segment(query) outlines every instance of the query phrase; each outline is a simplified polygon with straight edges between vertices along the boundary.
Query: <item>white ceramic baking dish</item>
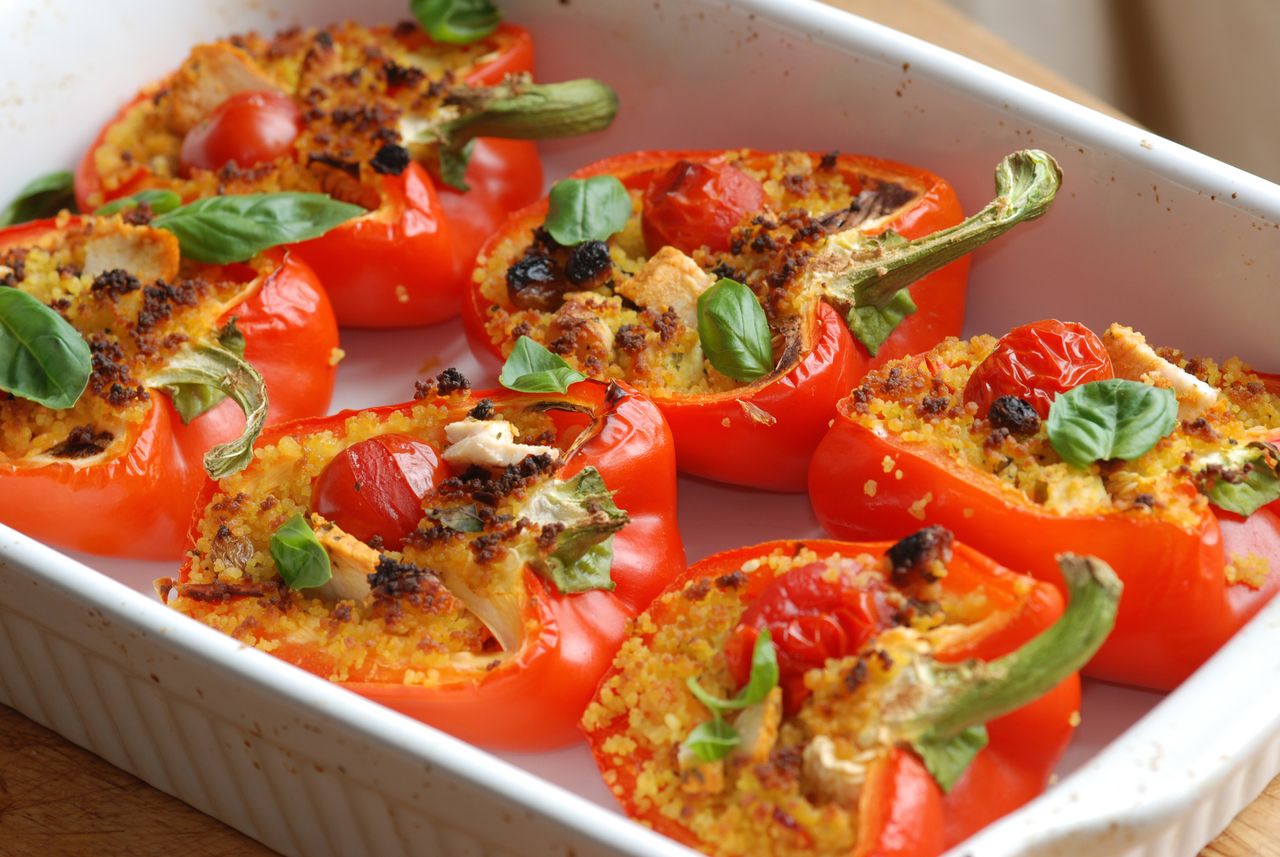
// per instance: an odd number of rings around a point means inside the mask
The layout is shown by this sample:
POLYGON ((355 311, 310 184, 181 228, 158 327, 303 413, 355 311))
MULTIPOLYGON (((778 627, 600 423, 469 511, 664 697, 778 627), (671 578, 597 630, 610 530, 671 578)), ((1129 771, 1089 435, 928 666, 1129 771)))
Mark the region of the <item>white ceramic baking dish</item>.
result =
MULTIPOLYGON (((1051 215, 976 256, 968 329, 994 332, 1048 314, 1101 325, 1119 319, 1191 352, 1243 355, 1263 368, 1280 369, 1273 328, 1280 274, 1280 188, 939 49, 808 0, 503 0, 509 17, 535 32, 543 77, 599 76, 619 89, 624 109, 608 133, 545 147, 550 177, 603 155, 631 149, 747 146, 867 152, 925 166, 952 179, 970 211, 990 198, 992 166, 1009 150, 1034 145, 1053 151, 1066 169, 1066 184, 1051 215)), ((164 609, 150 593, 150 579, 173 570, 165 565, 65 556, 0 526, 0 699, 118 765, 286 854, 669 855, 690 853, 618 815, 583 746, 545 754, 493 757, 285 665, 164 609)), ((1168 696, 1092 683, 1086 686, 1082 728, 1061 769, 1062 780, 1044 796, 953 851, 957 855, 1193 855, 1280 769, 1280 604, 1274 604, 1178 691, 1168 696)), ((0 10, 0 132, 6 156, 0 167, 0 198, 7 198, 32 175, 74 163, 95 129, 134 89, 178 63, 193 42, 231 32, 350 17, 382 22, 406 16, 401 0, 245 0, 74 2, 10 0, 0 10)), ((386 334, 346 332, 336 408, 407 399, 415 377, 451 364, 482 378, 455 326, 386 334)), ((803 497, 765 495, 683 480, 679 513, 691 560, 745 542, 818 532, 803 497)))

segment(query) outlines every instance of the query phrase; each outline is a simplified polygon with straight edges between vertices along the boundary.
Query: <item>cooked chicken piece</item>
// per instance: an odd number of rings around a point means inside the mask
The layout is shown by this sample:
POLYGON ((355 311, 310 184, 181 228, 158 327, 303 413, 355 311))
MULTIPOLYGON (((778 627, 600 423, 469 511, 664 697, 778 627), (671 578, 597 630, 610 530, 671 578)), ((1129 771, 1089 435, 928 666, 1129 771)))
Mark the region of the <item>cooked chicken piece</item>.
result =
POLYGON ((573 344, 575 354, 580 362, 592 355, 606 362, 611 358, 614 346, 614 332, 600 317, 600 311, 597 305, 599 297, 591 292, 573 292, 564 295, 564 302, 554 315, 548 335, 551 342, 564 337, 573 344))
POLYGON ((243 91, 269 91, 282 92, 281 88, 245 51, 225 43, 197 45, 174 75, 164 102, 168 105, 168 125, 175 133, 184 134, 230 96, 243 91))
POLYGON ((725 770, 724 759, 707 762, 682 744, 677 752, 677 764, 681 778, 681 790, 689 794, 717 794, 725 789, 725 770))
POLYGON ((666 246, 650 257, 634 277, 616 286, 616 291, 642 307, 660 311, 667 308, 673 309, 686 327, 697 328, 697 303, 699 296, 715 282, 715 277, 701 269, 693 259, 674 247, 666 246))
POLYGON ((161 279, 171 282, 177 278, 180 262, 180 251, 178 239, 170 232, 139 226, 124 224, 117 230, 96 232, 86 241, 84 274, 95 277, 105 271, 121 269, 136 277, 142 284, 161 279))
POLYGON ((762 702, 745 708, 733 723, 741 739, 741 743, 732 751, 735 756, 742 756, 757 764, 766 762, 777 740, 783 712, 783 695, 781 687, 774 687, 762 702))
POLYGON ((322 586, 310 591, 328 600, 347 600, 364 601, 372 592, 367 578, 376 570, 380 557, 378 552, 365 543, 342 530, 339 526, 319 515, 312 513, 311 524, 319 541, 329 555, 332 574, 331 579, 322 586))
POLYGON ((496 419, 490 420, 467 419, 447 425, 444 430, 451 445, 444 450, 441 457, 452 465, 463 467, 474 465, 493 467, 504 467, 516 464, 528 456, 542 454, 556 455, 557 451, 553 447, 520 444, 514 441, 516 430, 508 421, 496 419))
POLYGON ((1121 324, 1112 324, 1101 338, 1111 359, 1116 377, 1170 387, 1178 399, 1178 416, 1180 420, 1196 419, 1214 405, 1219 397, 1216 389, 1159 356, 1146 342, 1143 335, 1121 324))
POLYGON ((842 759, 837 756, 834 742, 826 736, 817 735, 805 746, 802 757, 803 777, 819 798, 845 806, 856 806, 860 791, 867 774, 867 763, 842 759))

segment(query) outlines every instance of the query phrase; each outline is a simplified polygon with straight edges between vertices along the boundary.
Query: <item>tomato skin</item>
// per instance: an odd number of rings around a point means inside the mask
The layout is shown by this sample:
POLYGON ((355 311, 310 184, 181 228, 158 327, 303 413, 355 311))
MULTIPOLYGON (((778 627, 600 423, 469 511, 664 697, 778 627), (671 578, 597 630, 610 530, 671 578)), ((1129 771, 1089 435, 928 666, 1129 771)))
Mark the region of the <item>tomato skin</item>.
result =
MULTIPOLYGON (((789 371, 725 393, 653 397, 675 435, 680 472, 731 484, 788 492, 804 492, 811 455, 828 428, 836 404, 866 372, 896 358, 925 350, 962 329, 970 259, 965 256, 922 278, 910 287, 919 309, 896 328, 874 357, 853 338, 838 310, 823 301, 814 302, 812 312, 801 320, 802 353, 789 371), (760 422, 749 418, 745 405, 753 406, 776 420, 760 422)), ((922 189, 918 203, 885 227, 913 239, 961 222, 963 215, 958 198, 949 182, 922 169, 873 157, 840 155, 835 170, 856 186, 858 173, 895 176, 922 189)), ((725 159, 725 150, 650 150, 617 155, 575 170, 571 177, 617 176, 629 190, 643 192, 680 161, 711 164, 725 159)), ((463 323, 473 353, 496 371, 511 343, 493 340, 486 328, 490 303, 474 279, 463 300, 463 323)), ((476 262, 481 270, 493 254, 544 222, 548 205, 545 198, 514 213, 485 243, 476 262)), ((749 150, 742 155, 753 169, 768 169, 777 154, 749 150)))
POLYGON ((1042 419, 1046 419, 1053 400, 1059 394, 1085 383, 1114 378, 1110 357, 1100 339, 1083 324, 1047 319, 1014 328, 999 340, 994 351, 974 370, 964 390, 964 401, 978 404, 978 416, 985 417, 994 401, 1003 396, 1014 396, 1029 402, 1042 419))
POLYGON ((729 250, 731 232, 747 214, 761 210, 765 193, 759 182, 732 164, 697 162, 682 159, 651 183, 645 191, 643 201, 642 227, 647 247, 651 254, 666 246, 672 246, 687 254, 703 246, 715 253, 729 250))
POLYGON ((233 161, 242 168, 273 160, 289 152, 301 128, 301 112, 292 98, 274 91, 244 91, 230 96, 186 133, 180 153, 181 174, 188 177, 193 169, 218 170, 233 161))
POLYGON ((450 467, 442 462, 436 450, 424 441, 403 434, 384 434, 350 445, 329 462, 312 484, 312 510, 337 524, 346 532, 365 542, 378 535, 388 549, 398 549, 420 520, 423 500, 451 475, 450 467))
POLYGON ((856 653, 871 636, 891 621, 879 591, 852 589, 839 580, 828 580, 826 563, 817 562, 793 570, 773 581, 747 608, 724 646, 730 672, 740 687, 746 684, 750 674, 753 649, 760 630, 767 627, 775 647, 786 709, 789 714, 797 711, 809 694, 803 680, 805 672, 823 665, 827 660, 856 653))
MULTIPOLYGON (((167 395, 152 390, 150 411, 143 423, 131 430, 123 455, 88 467, 57 463, 34 467, 0 463, 0 521, 45 542, 90 553, 171 561, 180 558, 193 505, 204 481, 203 456, 210 446, 239 436, 245 416, 229 399, 184 426, 167 395)), ((329 359, 338 342, 338 330, 329 303, 314 273, 295 256, 271 250, 276 267, 256 277, 259 284, 217 321, 221 326, 234 317, 246 340, 246 358, 265 378, 269 397, 268 425, 326 411, 332 394, 336 370, 329 359)), ((53 220, 36 221, 0 231, 0 249, 32 242, 59 228, 72 228, 78 220, 60 226, 53 220)), ((209 266, 201 271, 207 279, 243 278, 230 269, 209 266)))

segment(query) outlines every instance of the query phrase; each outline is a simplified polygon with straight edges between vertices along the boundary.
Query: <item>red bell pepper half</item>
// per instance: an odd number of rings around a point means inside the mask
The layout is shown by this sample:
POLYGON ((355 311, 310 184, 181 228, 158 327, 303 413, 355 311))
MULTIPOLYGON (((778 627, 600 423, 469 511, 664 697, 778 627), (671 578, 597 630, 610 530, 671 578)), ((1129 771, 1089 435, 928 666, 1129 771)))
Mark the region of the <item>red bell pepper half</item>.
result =
POLYGON ((474 743, 509 749, 545 749, 574 741, 577 720, 625 634, 627 625, 686 565, 675 518, 675 463, 669 432, 653 404, 614 385, 583 381, 565 394, 471 393, 452 369, 421 390, 417 402, 286 424, 263 434, 254 464, 242 473, 206 486, 191 532, 189 557, 178 580, 157 582, 163 598, 174 608, 342 686, 474 743), (300 579, 301 537, 329 576, 300 579))
MULTIPOLYGON (((1187 360, 1169 349, 1152 350, 1135 332, 1115 324, 1101 339, 1082 325, 1047 320, 1016 328, 998 342, 984 336, 967 343, 946 343, 927 353, 897 361, 872 374, 840 404, 840 414, 812 459, 809 496, 825 530, 844 538, 909 532, 924 520, 952 529, 960 538, 1008 566, 1061 586, 1054 555, 1068 549, 1089 551, 1112 565, 1127 589, 1114 633, 1086 669, 1086 675, 1165 690, 1178 685, 1280 590, 1280 515, 1273 443, 1280 439, 1280 384, 1231 360, 1219 367, 1206 360, 1187 360), (1055 441, 1053 412, 1066 395, 1113 383, 1113 375, 1144 395, 1171 390, 1167 429, 1146 452, 1077 465, 1065 462, 1055 441), (1222 492, 1249 492, 1256 499, 1242 506, 1218 495, 1222 492)), ((1084 414, 1085 433, 1115 431, 1115 420, 1098 409, 1084 414)))
POLYGON ((286 30, 269 40, 251 34, 195 48, 180 70, 139 93, 102 129, 75 172, 76 196, 82 211, 145 189, 172 188, 187 201, 216 194, 285 189, 323 192, 365 208, 368 213, 320 237, 291 247, 321 276, 342 326, 401 327, 434 323, 455 316, 479 245, 510 212, 538 198, 543 177, 533 138, 583 133, 607 126, 618 106, 613 91, 591 80, 548 85, 532 84, 533 43, 526 30, 507 24, 470 45, 436 44, 415 24, 368 29, 349 23, 316 30, 286 30))
POLYGON ((967 276, 966 253, 1021 221, 1043 214, 1061 179, 1056 163, 1042 152, 1008 157, 997 172, 998 200, 967 222, 948 182, 924 170, 871 157, 743 151, 655 151, 611 157, 573 173, 575 181, 615 177, 631 198, 630 219, 602 240, 584 240, 567 247, 554 237, 548 200, 519 211, 485 244, 463 315, 475 353, 505 359, 523 334, 537 340, 590 377, 623 379, 653 398, 673 429, 682 472, 735 484, 785 491, 803 491, 808 462, 843 390, 883 361, 919 350, 961 330, 967 276), (753 367, 729 366, 718 353, 756 350, 753 367), (714 310, 728 279, 740 302, 721 315, 714 310))
POLYGON ((1079 720, 1079 668, 1106 635, 1113 621, 1121 587, 1106 565, 1090 558, 1063 556, 1063 570, 1071 584, 1067 609, 1055 588, 1012 572, 932 526, 898 542, 777 541, 717 554, 695 564, 641 616, 584 717, 584 728, 606 782, 630 816, 684 843, 714 855, 791 854, 930 857, 1041 793, 1079 720))
MULTIPOLYGON (((93 358, 85 390, 76 401, 49 408, 10 394, 0 404, 6 451, 0 454, 0 521, 44 541, 93 553, 166 559, 179 557, 193 504, 203 482, 206 457, 219 443, 224 451, 253 441, 243 412, 266 407, 254 417, 269 423, 316 414, 327 409, 333 389, 338 340, 332 309, 313 272, 296 255, 272 250, 245 264, 215 266, 179 258, 179 242, 169 232, 106 218, 63 217, 31 222, 0 231, 0 278, 15 291, 32 291, 75 326, 63 328, 72 340, 86 341, 93 358), (75 245, 56 272, 49 267, 61 251, 75 245)), ((24 322, 6 315, 6 325, 24 322)))

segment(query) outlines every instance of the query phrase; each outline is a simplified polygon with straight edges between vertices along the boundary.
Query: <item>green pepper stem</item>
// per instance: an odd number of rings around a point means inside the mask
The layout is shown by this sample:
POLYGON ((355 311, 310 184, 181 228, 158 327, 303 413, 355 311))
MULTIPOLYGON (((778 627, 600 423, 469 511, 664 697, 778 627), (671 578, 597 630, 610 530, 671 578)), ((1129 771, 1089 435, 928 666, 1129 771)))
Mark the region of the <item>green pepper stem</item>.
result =
POLYGON ((457 150, 476 137, 495 137, 511 139, 541 139, 579 135, 604 129, 611 123, 618 110, 618 97, 610 87, 594 79, 581 79, 548 84, 536 84, 520 79, 512 79, 492 87, 456 89, 451 96, 462 112, 459 117, 436 128, 438 135, 446 147, 457 150))
POLYGON ((263 429, 268 409, 268 398, 264 379, 252 365, 221 343, 215 342, 201 345, 172 359, 167 367, 147 381, 149 386, 169 391, 172 396, 184 386, 197 385, 214 389, 235 401, 246 415, 246 426, 237 439, 211 447, 204 455, 204 467, 211 478, 220 479, 244 469, 252 459, 253 444, 263 429))
POLYGON ((837 251, 828 257, 839 261, 833 277, 831 261, 817 268, 821 289, 845 307, 887 306, 899 291, 929 273, 967 254, 1024 221, 1035 219, 1045 213, 1061 184, 1062 170, 1053 157, 1041 150, 1024 150, 1005 156, 995 171, 997 197, 981 211, 957 225, 911 241, 893 232, 871 237, 855 229, 833 236, 827 245, 837 251))
POLYGON ((886 710, 903 709, 903 715, 887 718, 905 739, 945 740, 1016 709, 1042 696, 1086 663, 1100 647, 1114 625, 1122 584, 1108 564, 1094 557, 1065 554, 1057 558, 1068 589, 1069 606, 1055 624, 1016 651, 990 662, 972 661, 961 664, 941 664, 925 660, 927 673, 900 689, 917 698, 914 704, 886 705, 886 710))

